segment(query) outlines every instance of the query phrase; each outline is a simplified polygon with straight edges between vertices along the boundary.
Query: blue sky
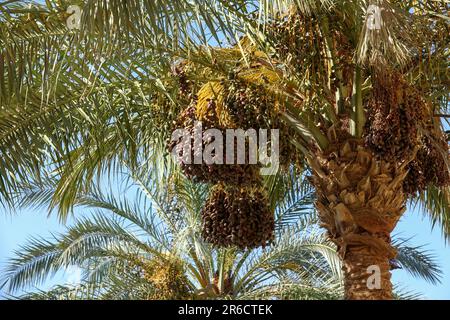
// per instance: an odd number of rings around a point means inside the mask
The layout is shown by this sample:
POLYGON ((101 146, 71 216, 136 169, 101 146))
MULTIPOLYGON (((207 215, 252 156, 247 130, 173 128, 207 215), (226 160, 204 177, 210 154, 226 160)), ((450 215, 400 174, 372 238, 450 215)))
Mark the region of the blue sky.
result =
MULTIPOLYGON (((397 270, 393 272, 393 279, 394 283, 400 283, 402 287, 413 291, 422 293, 427 299, 446 299, 450 300, 450 246, 446 245, 440 232, 437 228, 432 231, 431 224, 422 214, 410 209, 402 219, 394 232, 404 238, 415 237, 411 240, 411 244, 426 245, 426 248, 432 250, 444 274, 442 279, 442 283, 438 285, 432 285, 420 279, 416 279, 402 270, 397 270)), ((19 245, 24 244, 26 240, 33 236, 50 236, 51 232, 57 232, 62 230, 63 226, 58 221, 55 215, 48 217, 45 209, 33 210, 25 210, 13 216, 4 210, 0 208, 0 269, 2 271, 8 258, 12 256, 14 250, 17 250, 19 245)), ((47 283, 46 287, 63 279, 63 275, 59 274, 54 280, 47 283)), ((5 293, 0 290, 0 297, 5 293)))

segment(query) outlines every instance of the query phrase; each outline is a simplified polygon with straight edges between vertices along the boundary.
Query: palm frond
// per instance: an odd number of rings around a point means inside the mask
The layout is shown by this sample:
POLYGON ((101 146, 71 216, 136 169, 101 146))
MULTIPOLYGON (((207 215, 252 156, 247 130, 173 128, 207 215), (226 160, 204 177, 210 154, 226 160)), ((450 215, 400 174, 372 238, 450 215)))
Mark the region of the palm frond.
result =
POLYGON ((417 199, 413 199, 412 203, 418 205, 420 210, 431 219, 433 227, 439 227, 442 231, 443 236, 448 240, 450 233, 450 187, 438 188, 434 186, 429 186, 425 191, 421 193, 417 199))
POLYGON ((368 5, 365 9, 365 20, 362 26, 362 30, 358 46, 357 55, 358 61, 363 64, 367 63, 374 67, 386 66, 390 64, 403 66, 408 62, 412 55, 413 46, 411 29, 406 27, 412 25, 409 21, 410 16, 408 12, 404 12, 403 9, 395 8, 389 1, 381 0, 376 0, 372 1, 368 1, 368 5))
POLYGON ((421 278, 432 284, 440 283, 442 276, 442 271, 436 261, 436 257, 433 255, 422 246, 415 246, 409 245, 409 240, 407 239, 398 238, 394 242, 394 246, 398 251, 396 259, 404 269, 414 277, 421 278))
POLYGON ((16 256, 10 260, 8 265, 3 272, 1 287, 6 287, 8 291, 13 292, 20 288, 25 288, 30 285, 37 285, 41 284, 51 276, 55 274, 59 269, 59 267, 65 266, 57 263, 62 250, 57 242, 53 242, 40 238, 32 238, 28 244, 20 248, 15 254, 16 256))

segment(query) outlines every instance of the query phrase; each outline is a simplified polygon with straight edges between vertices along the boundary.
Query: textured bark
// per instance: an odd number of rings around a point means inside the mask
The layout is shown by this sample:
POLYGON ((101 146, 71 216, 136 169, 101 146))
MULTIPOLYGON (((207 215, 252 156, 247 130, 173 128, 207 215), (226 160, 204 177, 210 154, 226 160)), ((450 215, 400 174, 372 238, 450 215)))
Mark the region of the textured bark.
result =
POLYGON ((345 299, 352 300, 387 300, 392 299, 392 289, 389 256, 387 256, 381 252, 373 252, 370 246, 361 246, 349 245, 345 254, 343 265, 344 273, 345 299), (375 272, 369 268, 374 265, 378 266, 380 271, 380 286, 376 288, 376 284, 371 281, 368 281, 371 274, 367 270, 375 272), (371 286, 375 286, 371 290, 371 286))
POLYGON ((392 286, 390 280, 390 267, 389 260, 395 258, 396 252, 390 244, 390 235, 405 210, 405 197, 403 191, 402 184, 407 172, 405 168, 410 160, 399 163, 390 163, 376 158, 364 145, 360 140, 352 139, 346 136, 338 138, 336 133, 328 135, 334 143, 324 152, 317 152, 316 158, 310 158, 309 161, 314 173, 312 179, 317 191, 318 198, 316 204, 323 227, 327 229, 330 239, 337 245, 339 254, 342 259, 345 278, 345 299, 392 299, 392 286), (374 288, 369 285, 373 271, 371 267, 380 269, 380 288, 374 288))

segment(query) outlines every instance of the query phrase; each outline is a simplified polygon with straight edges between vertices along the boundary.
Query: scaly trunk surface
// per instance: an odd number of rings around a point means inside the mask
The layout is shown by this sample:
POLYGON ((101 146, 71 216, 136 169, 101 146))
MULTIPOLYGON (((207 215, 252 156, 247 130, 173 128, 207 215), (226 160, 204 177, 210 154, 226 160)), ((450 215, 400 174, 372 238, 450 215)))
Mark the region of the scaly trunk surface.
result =
POLYGON ((330 147, 324 152, 317 152, 315 159, 308 159, 314 173, 312 179, 317 191, 318 198, 316 204, 323 227, 327 229, 330 239, 337 245, 339 254, 343 262, 343 270, 345 278, 345 299, 370 299, 379 300, 392 299, 392 289, 390 269, 390 260, 396 257, 396 251, 391 245, 390 235, 405 210, 405 196, 402 188, 402 184, 407 172, 405 168, 408 162, 396 164, 377 159, 364 145, 362 141, 347 137, 341 138, 335 137, 330 147))

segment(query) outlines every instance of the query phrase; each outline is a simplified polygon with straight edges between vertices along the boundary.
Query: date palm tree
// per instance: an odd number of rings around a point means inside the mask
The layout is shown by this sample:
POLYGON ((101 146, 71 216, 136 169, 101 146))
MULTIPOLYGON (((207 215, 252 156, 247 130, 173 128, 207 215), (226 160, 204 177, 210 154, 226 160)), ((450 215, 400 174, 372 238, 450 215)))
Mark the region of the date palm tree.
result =
POLYGON ((88 1, 48 1, 44 4, 15 1, 0 3, 0 191, 4 205, 14 205, 15 199, 10 195, 32 183, 42 183, 44 177, 51 174, 58 182, 50 204, 58 208, 62 220, 66 217, 81 194, 87 192, 102 174, 112 172, 124 161, 132 168, 144 157, 149 161, 160 156, 172 122, 190 101, 180 93, 187 84, 200 101, 221 100, 209 87, 227 88, 231 82, 238 81, 273 101, 271 111, 296 133, 283 138, 292 144, 312 173, 312 181, 317 193, 316 205, 322 225, 336 246, 343 263, 346 299, 392 299, 389 262, 397 253, 391 242, 391 233, 404 212, 408 201, 420 203, 447 236, 450 231, 449 157, 447 140, 440 120, 448 111, 448 1, 359 0, 355 1, 311 0, 232 0, 88 1), (378 266, 381 276, 381 289, 370 290, 366 284, 370 266, 378 266), (78 24, 77 12, 66 9, 75 4, 83 10, 78 24), (180 63, 188 68, 177 70, 180 63))
MULTIPOLYGON (((282 201, 272 198, 277 204, 277 243, 269 248, 245 251, 234 248, 216 248, 202 241, 200 212, 209 190, 207 185, 193 183, 179 174, 172 174, 172 184, 159 185, 154 177, 148 175, 149 170, 138 170, 126 170, 118 176, 123 183, 120 188, 100 187, 76 198, 76 203, 86 214, 72 223, 64 232, 51 238, 34 238, 18 250, 3 273, 3 286, 8 289, 10 294, 38 286, 56 274, 72 266, 82 269, 82 275, 78 283, 56 285, 46 290, 35 290, 17 297, 21 299, 251 299, 341 299, 343 295, 343 284, 339 258, 335 247, 319 228, 313 207, 314 191, 308 183, 294 176, 277 178, 276 188, 285 190, 282 201)), ((413 247, 399 238, 395 245, 401 253, 396 265, 404 268, 410 273, 433 283, 438 283, 441 272, 430 253, 419 247, 413 247)), ((44 188, 36 184, 21 196, 21 206, 47 206, 55 187, 55 181, 47 180, 44 188)), ((397 297, 403 299, 415 298, 420 296, 397 289, 397 297)))

